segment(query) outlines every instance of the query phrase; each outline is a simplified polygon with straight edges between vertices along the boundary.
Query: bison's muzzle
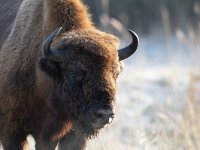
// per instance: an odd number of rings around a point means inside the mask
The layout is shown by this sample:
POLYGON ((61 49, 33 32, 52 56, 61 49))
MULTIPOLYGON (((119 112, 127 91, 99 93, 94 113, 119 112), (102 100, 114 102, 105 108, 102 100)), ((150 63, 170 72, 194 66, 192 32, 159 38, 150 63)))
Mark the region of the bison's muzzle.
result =
POLYGON ((94 129, 98 129, 102 128, 106 125, 112 123, 112 122, 114 118, 114 112, 112 106, 107 103, 107 105, 105 101, 100 101, 95 103, 94 103, 88 107, 88 108, 85 112, 83 117, 86 122, 86 124, 90 127, 94 129))
POLYGON ((112 110, 110 109, 99 109, 99 110, 91 112, 91 118, 94 118, 94 122, 91 123, 91 126, 96 129, 103 128, 106 124, 110 124, 112 121, 114 117, 114 114, 112 110))

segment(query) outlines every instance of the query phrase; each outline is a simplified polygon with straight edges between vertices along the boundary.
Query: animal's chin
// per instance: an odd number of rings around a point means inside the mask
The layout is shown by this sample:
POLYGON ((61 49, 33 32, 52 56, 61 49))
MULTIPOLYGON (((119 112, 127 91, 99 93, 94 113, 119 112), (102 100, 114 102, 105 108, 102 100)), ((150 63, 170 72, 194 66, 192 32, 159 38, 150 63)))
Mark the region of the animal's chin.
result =
POLYGON ((107 125, 109 124, 98 124, 89 122, 91 123, 87 124, 89 123, 85 123, 88 125, 83 125, 85 134, 89 139, 96 137, 98 135, 99 131, 100 130, 106 126, 107 125))
POLYGON ((91 139, 97 136, 99 132, 99 129, 101 128, 95 128, 91 123, 83 121, 74 121, 73 125, 74 131, 76 131, 78 134, 86 136, 88 139, 91 139))
POLYGON ((105 124, 95 122, 94 120, 89 120, 85 119, 81 121, 80 120, 82 119, 77 119, 79 120, 74 120, 73 123, 73 130, 77 132, 78 135, 79 133, 82 137, 83 135, 87 137, 85 138, 91 139, 96 138, 94 137, 98 136, 99 131, 107 125, 111 123, 112 122, 103 123, 105 124))
POLYGON ((107 125, 112 123, 112 117, 110 121, 110 119, 103 122, 101 122, 97 121, 90 124, 90 126, 94 129, 99 129, 103 128, 107 125))
POLYGON ((93 124, 92 122, 91 127, 92 128, 95 130, 96 128, 98 130, 105 127, 107 124, 93 124))

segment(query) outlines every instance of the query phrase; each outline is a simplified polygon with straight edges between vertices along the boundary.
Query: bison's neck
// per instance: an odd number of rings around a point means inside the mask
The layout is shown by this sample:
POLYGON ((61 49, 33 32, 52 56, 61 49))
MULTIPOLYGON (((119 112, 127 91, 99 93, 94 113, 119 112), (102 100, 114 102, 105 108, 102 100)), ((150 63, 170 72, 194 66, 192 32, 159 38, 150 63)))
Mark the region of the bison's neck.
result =
POLYGON ((65 31, 84 28, 93 27, 90 17, 89 13, 87 11, 86 6, 83 5, 80 0, 44 0, 44 28, 52 32, 55 28, 62 26, 65 31))

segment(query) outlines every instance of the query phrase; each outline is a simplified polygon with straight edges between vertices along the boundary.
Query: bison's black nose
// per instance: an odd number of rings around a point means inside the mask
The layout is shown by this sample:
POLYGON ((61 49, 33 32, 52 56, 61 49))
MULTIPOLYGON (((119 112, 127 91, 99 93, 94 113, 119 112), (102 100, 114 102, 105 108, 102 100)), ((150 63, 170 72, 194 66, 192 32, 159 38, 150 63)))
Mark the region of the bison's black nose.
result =
POLYGON ((105 126, 106 124, 110 124, 112 121, 114 117, 114 114, 112 110, 110 109, 100 109, 96 111, 93 111, 92 115, 94 119, 94 122, 92 123, 93 127, 97 128, 101 128, 105 126))

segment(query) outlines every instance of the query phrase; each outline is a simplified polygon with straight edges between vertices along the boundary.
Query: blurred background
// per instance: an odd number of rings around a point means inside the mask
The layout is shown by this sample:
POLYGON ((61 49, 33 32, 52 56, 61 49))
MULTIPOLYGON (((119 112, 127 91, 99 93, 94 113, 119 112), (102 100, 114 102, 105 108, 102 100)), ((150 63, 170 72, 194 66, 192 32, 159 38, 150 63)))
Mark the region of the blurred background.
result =
POLYGON ((119 37, 121 41, 121 47, 132 41, 126 29, 132 29, 140 36, 140 44, 136 53, 130 58, 124 61, 124 69, 118 80, 118 88, 116 112, 116 116, 113 123, 101 131, 98 137, 89 142, 88 150, 200 150, 200 144, 200 110, 200 0, 109 0, 84 0, 89 6, 89 10, 93 15, 93 19, 97 26, 104 31, 111 33, 119 37))

